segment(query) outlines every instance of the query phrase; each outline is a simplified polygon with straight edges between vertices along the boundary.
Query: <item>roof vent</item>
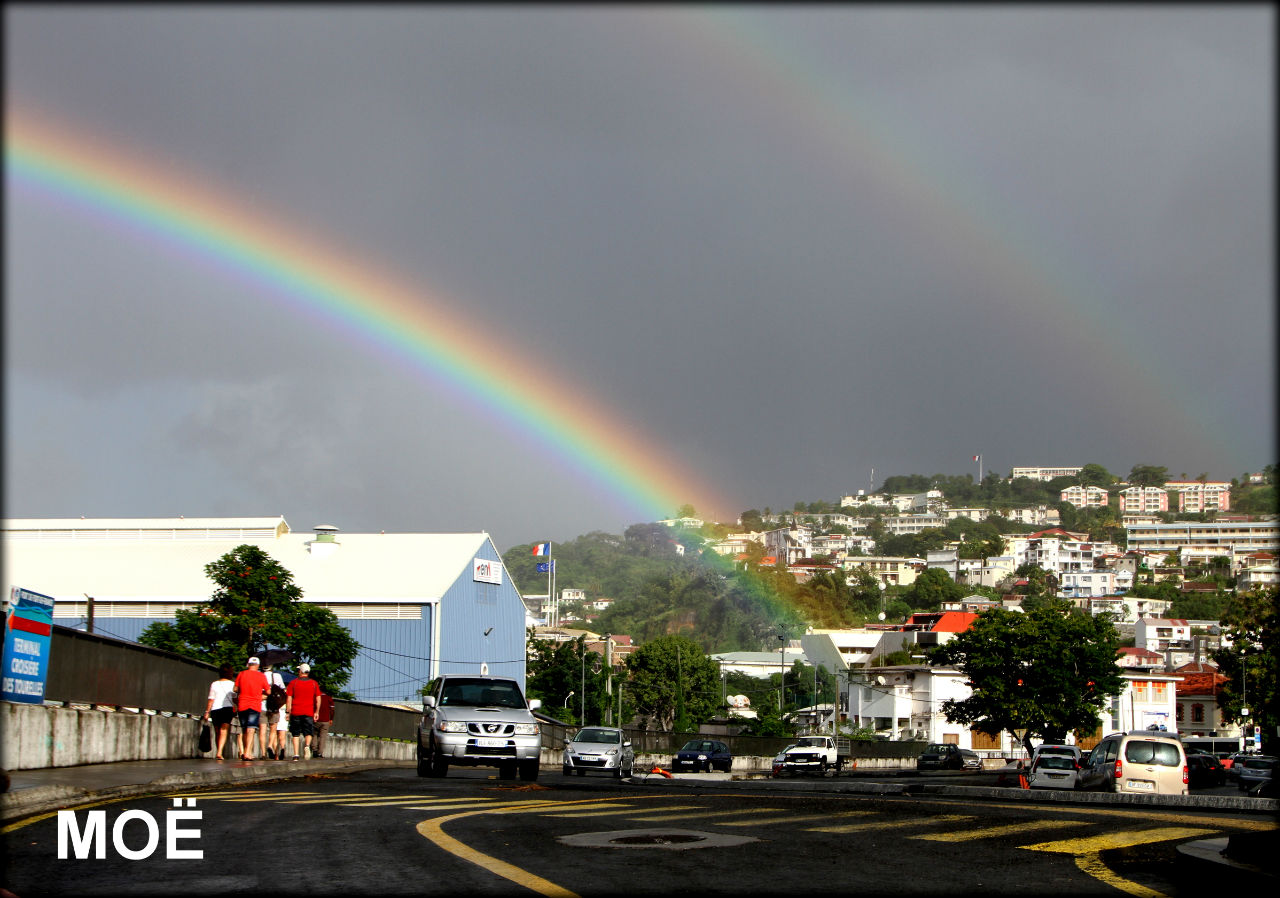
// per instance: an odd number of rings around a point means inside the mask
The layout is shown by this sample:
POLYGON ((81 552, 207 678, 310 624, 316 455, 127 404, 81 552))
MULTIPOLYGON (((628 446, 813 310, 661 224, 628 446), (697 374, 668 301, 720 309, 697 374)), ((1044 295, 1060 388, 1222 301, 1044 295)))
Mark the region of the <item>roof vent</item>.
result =
POLYGON ((336 537, 339 528, 332 525, 323 524, 312 527, 315 534, 314 539, 308 543, 308 549, 312 555, 321 556, 327 556, 337 551, 339 547, 336 537))

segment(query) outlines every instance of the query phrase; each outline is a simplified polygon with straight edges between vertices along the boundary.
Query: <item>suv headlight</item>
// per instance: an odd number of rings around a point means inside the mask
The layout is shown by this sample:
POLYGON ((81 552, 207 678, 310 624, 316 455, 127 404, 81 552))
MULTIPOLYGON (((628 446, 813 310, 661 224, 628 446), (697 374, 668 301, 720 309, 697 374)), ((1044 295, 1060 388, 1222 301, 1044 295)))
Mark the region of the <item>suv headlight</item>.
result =
POLYGON ((536 735, 540 733, 540 725, 536 724, 515 724, 514 735, 536 735))
POLYGON ((458 721, 442 720, 437 723, 437 731, 449 733, 467 733, 467 724, 463 721, 458 721))

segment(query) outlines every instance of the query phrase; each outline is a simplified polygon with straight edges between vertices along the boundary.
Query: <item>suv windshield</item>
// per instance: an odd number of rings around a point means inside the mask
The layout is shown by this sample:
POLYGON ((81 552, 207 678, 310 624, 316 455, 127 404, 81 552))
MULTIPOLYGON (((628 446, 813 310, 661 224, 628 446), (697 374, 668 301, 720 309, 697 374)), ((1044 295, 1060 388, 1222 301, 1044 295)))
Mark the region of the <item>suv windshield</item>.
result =
POLYGON ((444 686, 440 702, 441 706, 460 707, 483 707, 526 708, 527 705, 516 683, 508 681, 497 681, 481 678, 470 679, 462 678, 449 678, 444 686))

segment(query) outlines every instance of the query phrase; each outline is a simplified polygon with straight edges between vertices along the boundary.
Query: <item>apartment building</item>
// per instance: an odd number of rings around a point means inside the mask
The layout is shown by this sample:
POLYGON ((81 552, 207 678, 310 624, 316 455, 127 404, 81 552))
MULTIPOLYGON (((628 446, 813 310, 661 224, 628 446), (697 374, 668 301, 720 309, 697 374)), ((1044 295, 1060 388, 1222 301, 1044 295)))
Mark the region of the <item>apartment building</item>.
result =
POLYGON ((1230 509, 1230 483, 1219 481, 1168 481, 1165 485, 1165 489, 1177 496, 1177 512, 1187 514, 1192 514, 1213 511, 1226 511, 1230 509))
POLYGON ((1151 486, 1145 487, 1132 486, 1119 491, 1119 509, 1122 515, 1158 514, 1169 510, 1169 495, 1166 489, 1151 486))
POLYGON ((1280 553, 1280 521, 1272 518, 1265 520, 1217 522, 1186 522, 1143 524, 1126 527, 1127 544, 1130 550, 1150 554, 1167 555, 1188 548, 1200 550, 1209 557, 1229 556, 1238 566, 1244 556, 1259 552, 1280 553))
POLYGON ((1082 470, 1083 466, 1073 467, 1014 467, 1011 471, 1010 479, 1025 478, 1046 482, 1062 476, 1078 476, 1082 470))
POLYGON ((1123 590, 1118 584, 1116 572, 1109 570, 1089 570, 1087 571, 1068 571, 1060 574, 1058 595, 1067 598, 1098 598, 1120 594, 1132 587, 1132 575, 1128 575, 1128 584, 1123 590))
POLYGON ((908 514, 883 518, 882 523, 889 534, 896 536, 907 534, 914 535, 931 528, 940 529, 946 527, 946 520, 941 514, 908 514))
POLYGON ((1037 507, 1006 509, 997 513, 1009 521, 1031 526, 1044 527, 1057 526, 1062 521, 1058 509, 1042 505, 1037 507))
POLYGON ((909 586, 926 567, 925 559, 917 558, 880 556, 852 556, 845 559, 841 566, 848 572, 859 568, 867 571, 875 576, 887 586, 894 585, 909 586))
POLYGON ((1109 499, 1109 491, 1096 486, 1082 486, 1076 485, 1060 491, 1060 500, 1081 509, 1092 508, 1102 508, 1107 506, 1109 499))

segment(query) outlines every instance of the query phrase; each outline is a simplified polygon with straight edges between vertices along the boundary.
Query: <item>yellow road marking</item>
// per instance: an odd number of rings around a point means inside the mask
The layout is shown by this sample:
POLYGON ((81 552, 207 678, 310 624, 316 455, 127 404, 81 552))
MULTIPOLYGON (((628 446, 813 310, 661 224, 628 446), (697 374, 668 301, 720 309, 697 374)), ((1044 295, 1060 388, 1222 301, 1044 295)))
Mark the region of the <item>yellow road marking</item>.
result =
POLYGON ((338 793, 326 796, 316 796, 312 793, 306 793, 307 797, 296 798, 288 797, 281 798, 277 795, 266 795, 238 797, 223 799, 230 802, 261 802, 278 801, 282 803, 297 805, 302 805, 314 803, 322 803, 344 798, 375 797, 375 793, 338 793))
MULTIPOLYGON (((696 817, 696 822, 726 817, 740 817, 746 814, 765 812, 779 812, 783 809, 775 808, 764 808, 753 811, 752 809, 713 812, 700 814, 696 817)), ((671 820, 686 820, 689 816, 684 813, 668 813, 642 816, 633 818, 639 822, 665 822, 671 820)))
POLYGON ((972 820, 976 818, 968 815, 944 815, 925 819, 913 819, 894 821, 876 821, 820 827, 809 827, 808 831, 816 832, 845 833, 874 830, 906 828, 916 826, 926 826, 972 820))
MULTIPOLYGON (((445 833, 443 827, 445 823, 485 811, 469 811, 423 821, 416 826, 416 830, 425 838, 449 853, 479 866, 509 881, 549 898, 580 898, 575 893, 547 880, 506 862, 475 850, 445 833)), ((508 810, 525 810, 528 808, 512 808, 508 810)), ((509 809, 493 809, 499 813, 509 809)))
POLYGON ((868 816, 877 813, 870 811, 849 811, 843 812, 817 814, 802 816, 779 816, 720 822, 714 825, 729 827, 740 827, 763 826, 784 823, 805 823, 815 821, 828 821, 853 817, 868 816))
POLYGON ((1088 825, 1086 821, 1064 820, 1034 820, 1020 823, 954 832, 922 834, 906 837, 912 839, 945 842, 957 842, 1014 835, 1033 830, 1050 829, 1088 825))
POLYGON ((1031 850, 1074 855, 1074 862, 1081 871, 1102 882, 1137 898, 1168 898, 1162 893, 1122 877, 1106 865, 1100 854, 1105 850, 1180 839, 1220 832, 1220 830, 1189 828, 1163 827, 1152 829, 1124 832, 1112 832, 1086 838, 1042 843, 1021 847, 1031 850))
MULTIPOLYGON (((1270 819, 1239 819, 1183 812, 1175 813, 1162 813, 1163 808, 1134 806, 1127 809, 1115 808, 1098 808, 1064 805, 1022 804, 994 802, 982 804, 983 808, 996 808, 1025 811, 1032 810, 1049 813, 1090 816, 1114 816, 1131 817, 1146 812, 1150 813, 1153 821, 1254 830, 1272 830, 1280 828, 1280 824, 1270 819)), ((920 802, 945 806, 955 806, 953 801, 924 800, 920 802)))
POLYGON ((1025 850, 1081 855, 1111 849, 1168 841, 1219 832, 1219 830, 1195 828, 1158 827, 1149 829, 1121 832, 1111 832, 1083 838, 1054 841, 1021 846, 1025 850))

